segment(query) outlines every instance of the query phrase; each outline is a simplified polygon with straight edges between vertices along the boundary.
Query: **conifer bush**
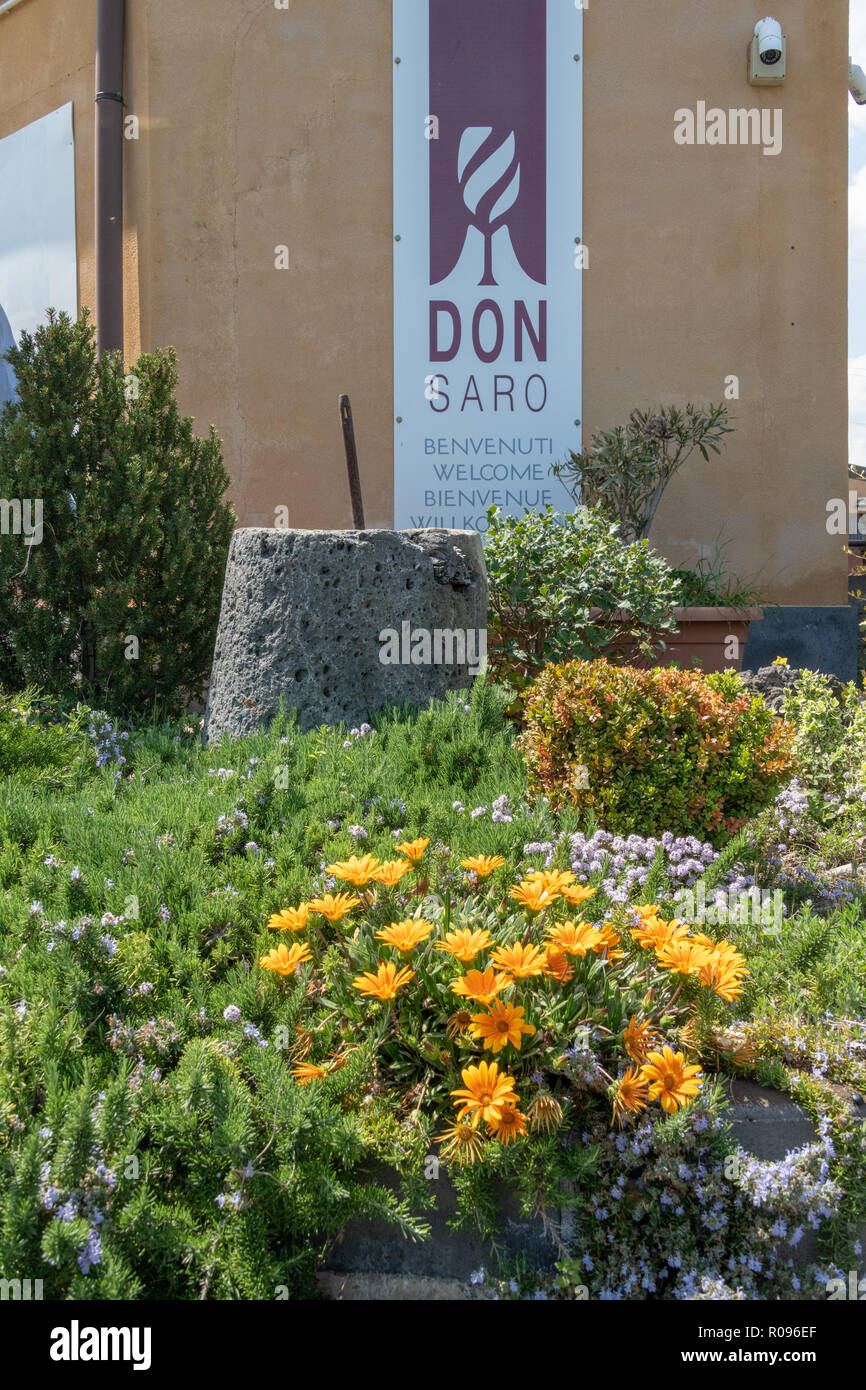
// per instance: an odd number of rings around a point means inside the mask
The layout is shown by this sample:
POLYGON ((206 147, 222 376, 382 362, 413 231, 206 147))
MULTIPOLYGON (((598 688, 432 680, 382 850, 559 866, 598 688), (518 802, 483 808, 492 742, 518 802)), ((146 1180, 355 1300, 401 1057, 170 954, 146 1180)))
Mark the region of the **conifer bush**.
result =
POLYGON ((170 712, 199 692, 211 660, 226 557, 235 516, 223 496, 229 484, 215 430, 202 439, 193 434, 193 420, 180 416, 175 399, 178 374, 173 349, 142 355, 127 374, 118 353, 97 357, 93 330, 86 313, 77 321, 51 312, 47 323, 6 354, 17 376, 18 400, 7 405, 0 417, 0 496, 30 503, 30 519, 41 517, 41 526, 5 537, 0 545, 0 681, 9 690, 37 684, 48 693, 126 712, 149 710, 156 701, 170 712))

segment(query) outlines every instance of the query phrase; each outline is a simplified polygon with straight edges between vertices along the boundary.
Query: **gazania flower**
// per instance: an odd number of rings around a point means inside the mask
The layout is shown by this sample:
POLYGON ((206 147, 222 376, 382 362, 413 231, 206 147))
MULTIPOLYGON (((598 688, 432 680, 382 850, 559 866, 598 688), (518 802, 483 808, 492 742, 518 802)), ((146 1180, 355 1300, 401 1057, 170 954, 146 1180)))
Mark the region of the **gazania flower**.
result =
POLYGON ((366 972, 353 979, 353 987, 362 993, 384 1000, 389 1000, 395 998, 398 990, 414 977, 414 971, 404 966, 399 971, 393 962, 379 962, 378 973, 366 972))
POLYGON ((556 897, 548 889, 536 881, 525 880, 509 890, 509 896, 517 900, 526 911, 534 915, 539 913, 552 904, 556 897))
POLYGON ((447 1161, 453 1160, 459 1164, 474 1163, 481 1155, 482 1138, 475 1125, 468 1120, 457 1120, 440 1135, 435 1137, 434 1142, 442 1144, 441 1157, 447 1161))
POLYGON ((626 1116, 634 1114, 646 1108, 648 1082, 636 1068, 632 1067, 627 1070, 617 1083, 616 1092, 613 1103, 613 1118, 611 1123, 617 1122, 621 1129, 624 1125, 626 1116))
POLYGON ((674 1053, 670 1046, 664 1046, 662 1050, 650 1052, 640 1071, 640 1075, 649 1085, 649 1096, 651 1100, 659 1099, 663 1109, 672 1115, 681 1106, 688 1104, 701 1090, 701 1067, 685 1064, 684 1054, 680 1052, 674 1053))
POLYGON ((505 864, 505 859, 500 856, 481 855, 460 860, 462 867, 475 874, 480 878, 485 878, 491 874, 498 868, 505 864))
POLYGON ((492 1137, 506 1145, 527 1134, 527 1116, 518 1111, 514 1104, 506 1104, 502 1109, 498 1117, 488 1120, 488 1127, 492 1137))
POLYGON ((465 1030, 472 1024, 472 1016, 468 1010, 460 1009, 450 1016, 447 1022, 446 1029, 446 1033, 447 1037, 452 1039, 465 1030))
POLYGON ((526 875, 526 881, 538 883, 555 897, 563 894, 563 890, 571 887, 575 883, 576 875, 570 871, 548 870, 533 870, 526 875))
POLYGON ((419 838, 412 841, 406 842, 396 845, 396 850, 410 860, 413 865, 417 865, 424 853, 430 842, 429 838, 419 838))
POLYGON ((640 916, 645 919, 649 917, 657 917, 660 910, 660 904, 646 904, 635 906, 634 911, 640 916))
POLYGON ((528 1108, 528 1116, 532 1130, 543 1130, 548 1134, 562 1122, 562 1107, 553 1096, 545 1092, 540 1092, 528 1108))
POLYGON ((338 921, 348 914, 361 901, 357 896, 341 893, 335 896, 329 893, 322 897, 311 899, 309 903, 310 910, 319 913, 332 923, 338 921))
POLYGON ((624 952, 618 948, 621 939, 611 922, 603 923, 600 929, 601 936, 598 944, 592 948, 597 954, 604 957, 609 963, 623 958, 624 952))
POLYGON ((400 951, 407 954, 430 935, 434 929, 432 923, 426 921, 409 918, 400 922, 392 923, 387 927, 376 932, 377 939, 395 947, 400 951))
POLYGON ((512 983, 507 974, 496 972, 491 966, 484 971, 470 970, 461 978, 452 983, 451 989, 454 994, 482 1003, 487 1003, 512 983))
POLYGON ((380 863, 373 876, 376 881, 388 887, 396 887, 404 875, 411 871, 411 865, 404 860, 391 860, 380 863))
POLYGON ((636 1015, 632 1016, 623 1034, 624 1044, 627 1053, 635 1062, 642 1062, 645 1058, 657 1040, 652 1025, 648 1022, 639 1022, 636 1015))
POLYGON ((673 940, 656 948, 656 953, 659 964, 673 973, 689 976, 696 975, 709 958, 705 947, 695 944, 687 938, 673 940))
POLYGON ((284 943, 269 951, 267 955, 260 957, 259 965, 264 968, 286 977, 293 975, 299 966, 313 959, 309 948, 304 942, 287 947, 284 943))
POLYGON ((669 921, 648 915, 643 921, 643 925, 631 929, 631 936, 644 948, 654 949, 673 941, 685 937, 688 933, 688 927, 675 919, 669 921))
POLYGON ((584 902, 592 898, 596 893, 596 889, 577 884, 560 887, 560 896, 572 907, 580 906, 584 902))
POLYGON ((547 940, 556 950, 564 952, 569 955, 584 957, 588 952, 597 950, 603 941, 603 934, 600 928, 583 921, 576 923, 568 921, 551 927, 547 934, 547 940))
POLYGON ((487 1012, 472 1015, 470 1031, 475 1038, 484 1040, 484 1046, 496 1052, 502 1049, 506 1044, 511 1043, 520 1051, 523 1034, 530 1035, 536 1032, 535 1027, 525 1022, 523 1007, 497 1000, 490 1005, 487 1012))
POLYGON ((518 1103, 518 1097, 515 1091, 513 1078, 500 1072, 497 1062, 482 1061, 477 1065, 470 1066, 460 1072, 465 1086, 451 1092, 458 1104, 462 1102, 458 1111, 458 1120, 468 1114, 478 1118, 487 1123, 499 1119, 505 1106, 518 1103))
POLYGON ((698 977, 703 985, 711 989, 729 1002, 734 1002, 741 997, 743 990, 742 970, 725 957, 714 953, 707 958, 698 970, 698 977))
POLYGON ((539 947, 531 943, 524 945, 519 942, 497 948, 492 957, 493 963, 516 979, 529 977, 542 974, 545 966, 545 958, 539 947))
POLYGON ((380 862, 372 855, 367 853, 360 857, 353 855, 346 861, 339 861, 327 866, 327 873, 337 878, 350 883, 356 887, 363 887, 376 878, 380 862))
POLYGON ((544 961, 543 974, 547 977, 553 979, 561 985, 567 983, 574 975, 574 968, 567 954, 561 948, 547 943, 544 950, 544 961))
POLYGON ((327 1075, 327 1069, 311 1063, 301 1063, 292 1068, 292 1075, 300 1085, 306 1085, 315 1080, 321 1079, 327 1075))
POLYGON ((457 930, 447 933, 443 940, 436 943, 436 949, 449 953, 465 964, 471 963, 482 950, 492 944, 493 939, 489 931, 485 929, 472 930, 468 928, 462 928, 457 930))
POLYGON ((271 915, 267 924, 269 929, 274 930, 298 932, 304 930, 307 924, 310 909, 308 904, 304 903, 296 908, 287 908, 271 915))

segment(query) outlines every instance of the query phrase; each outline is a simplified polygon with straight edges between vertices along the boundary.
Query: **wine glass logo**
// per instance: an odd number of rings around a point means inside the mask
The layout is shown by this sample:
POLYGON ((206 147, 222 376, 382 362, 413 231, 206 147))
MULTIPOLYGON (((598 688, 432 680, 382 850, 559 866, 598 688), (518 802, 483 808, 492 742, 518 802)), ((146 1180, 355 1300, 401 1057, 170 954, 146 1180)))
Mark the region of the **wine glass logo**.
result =
POLYGON ((520 189, 520 163, 517 157, 516 140, 514 130, 501 139, 490 126, 469 126, 462 132, 458 154, 458 180, 464 204, 470 215, 470 224, 482 234, 484 241, 484 269, 479 284, 487 286, 498 284, 493 274, 493 239, 497 231, 507 223, 507 214, 517 201, 520 189))

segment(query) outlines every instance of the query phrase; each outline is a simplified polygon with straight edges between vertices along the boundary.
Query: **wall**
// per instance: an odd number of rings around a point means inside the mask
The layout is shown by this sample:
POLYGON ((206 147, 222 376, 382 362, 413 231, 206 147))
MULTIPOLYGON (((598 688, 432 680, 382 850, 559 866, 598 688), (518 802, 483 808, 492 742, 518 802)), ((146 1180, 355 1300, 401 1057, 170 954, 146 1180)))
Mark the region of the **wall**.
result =
MULTIPOLYGON (((839 539, 825 533, 826 502, 847 493, 846 327, 847 3, 788 0, 777 9, 788 39, 790 77, 782 89, 751 89, 745 79, 746 46, 759 10, 742 0, 658 0, 654 4, 591 5, 585 17, 584 236, 592 267, 585 273, 583 417, 585 432, 623 420, 635 405, 721 398, 726 375, 739 375, 742 399, 731 404, 737 430, 721 460, 691 461, 663 500, 652 539, 677 561, 722 538, 731 564, 781 603, 845 603, 847 570, 839 539), (674 144, 674 111, 702 100, 710 106, 783 108, 783 153, 770 158, 754 147, 685 147, 674 144)), ((291 524, 316 527, 352 524, 337 410, 338 393, 349 391, 355 413, 368 525, 390 525, 392 513, 391 0, 293 0, 286 11, 267 0, 127 0, 127 109, 141 121, 141 139, 127 144, 126 353, 172 342, 180 354, 183 409, 221 432, 241 523, 273 525, 276 506, 288 506, 291 524), (276 245, 289 246, 290 269, 274 269, 276 245)), ((0 136, 71 99, 75 104, 80 300, 93 304, 92 193, 94 0, 29 0, 0 20, 0 136)))

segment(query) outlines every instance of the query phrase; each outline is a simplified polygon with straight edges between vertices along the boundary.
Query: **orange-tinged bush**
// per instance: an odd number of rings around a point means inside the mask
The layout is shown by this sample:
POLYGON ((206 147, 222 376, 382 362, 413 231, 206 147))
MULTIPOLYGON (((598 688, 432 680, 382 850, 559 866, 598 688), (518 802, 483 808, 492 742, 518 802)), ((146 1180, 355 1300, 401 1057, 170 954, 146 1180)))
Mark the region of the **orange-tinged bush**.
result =
POLYGON ((520 740, 533 796, 546 795, 555 807, 571 802, 593 812, 599 824, 612 833, 658 834, 665 831, 719 840, 733 833, 768 804, 794 770, 791 727, 772 713, 762 700, 747 693, 734 672, 703 674, 667 668, 645 670, 613 666, 602 659, 547 666, 530 689, 525 706, 525 728, 520 740))

